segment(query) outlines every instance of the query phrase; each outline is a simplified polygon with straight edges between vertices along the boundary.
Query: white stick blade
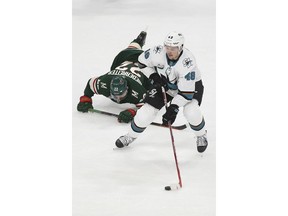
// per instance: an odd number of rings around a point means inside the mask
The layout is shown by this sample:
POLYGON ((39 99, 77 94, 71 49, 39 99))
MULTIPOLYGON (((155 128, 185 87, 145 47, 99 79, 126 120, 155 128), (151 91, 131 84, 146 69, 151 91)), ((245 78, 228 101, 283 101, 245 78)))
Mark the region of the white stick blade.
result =
POLYGON ((172 184, 170 185, 165 187, 165 190, 169 191, 173 190, 177 190, 181 188, 179 184, 172 184))

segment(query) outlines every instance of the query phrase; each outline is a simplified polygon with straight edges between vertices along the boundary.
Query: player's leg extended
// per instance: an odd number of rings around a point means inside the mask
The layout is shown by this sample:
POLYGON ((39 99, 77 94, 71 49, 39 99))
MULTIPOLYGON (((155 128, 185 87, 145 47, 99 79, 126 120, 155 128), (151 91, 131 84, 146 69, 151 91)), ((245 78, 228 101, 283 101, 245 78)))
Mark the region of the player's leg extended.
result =
POLYGON ((137 112, 137 114, 136 114, 131 122, 131 126, 129 129, 128 134, 125 135, 120 137, 115 143, 118 148, 123 148, 121 147, 127 146, 131 143, 145 130, 147 126, 151 124, 155 118, 159 110, 147 103, 145 103, 137 112))
POLYGON ((119 148, 123 148, 121 147, 127 146, 131 143, 145 130, 147 126, 151 124, 157 115, 159 111, 164 105, 163 96, 161 90, 157 88, 152 88, 154 89, 151 89, 146 97, 146 103, 138 110, 131 123, 131 126, 127 134, 117 139, 115 145, 119 148))
POLYGON ((129 45, 128 48, 130 48, 143 49, 141 48, 145 45, 147 33, 148 32, 142 31, 141 32, 137 37, 137 38, 132 41, 129 45))

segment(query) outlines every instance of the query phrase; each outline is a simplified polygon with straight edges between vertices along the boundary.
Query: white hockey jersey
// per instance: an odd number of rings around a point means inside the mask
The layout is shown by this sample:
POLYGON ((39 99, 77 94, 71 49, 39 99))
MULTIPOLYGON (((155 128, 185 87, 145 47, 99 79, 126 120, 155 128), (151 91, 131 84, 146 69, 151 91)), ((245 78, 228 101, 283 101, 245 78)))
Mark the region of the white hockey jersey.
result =
POLYGON ((169 89, 168 94, 174 97, 171 104, 176 104, 179 106, 183 106, 192 100, 195 92, 195 82, 201 80, 201 75, 196 63, 195 59, 192 53, 188 49, 184 48, 182 53, 178 60, 173 61, 168 59, 164 48, 162 45, 158 45, 143 52, 138 58, 139 62, 147 66, 147 67, 143 69, 143 73, 148 77, 153 73, 157 72, 161 77, 161 75, 167 78, 169 82, 168 85, 169 89))

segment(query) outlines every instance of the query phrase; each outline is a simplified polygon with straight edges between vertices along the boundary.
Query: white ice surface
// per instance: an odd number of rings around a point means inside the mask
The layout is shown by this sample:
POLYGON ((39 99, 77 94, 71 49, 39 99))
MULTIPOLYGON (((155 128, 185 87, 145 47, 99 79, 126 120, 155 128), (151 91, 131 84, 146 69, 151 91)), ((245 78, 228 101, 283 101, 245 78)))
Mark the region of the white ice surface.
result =
MULTIPOLYGON (((73 216, 163 216, 214 216, 216 206, 215 151, 216 147, 215 86, 216 73, 215 68, 215 1, 211 0, 199 1, 178 1, 166 0, 156 1, 111 1, 79 1, 73 0, 73 85, 72 89, 73 97, 72 111, 73 133, 73 216), (114 117, 91 113, 85 114, 77 112, 76 108, 79 98, 83 93, 86 83, 90 77, 96 76, 107 73, 115 55, 148 26, 148 34, 144 49, 162 42, 167 33, 172 30, 182 31, 186 39, 186 47, 191 50, 195 57, 202 74, 205 90, 202 106, 202 110, 205 117, 208 132, 209 146, 206 152, 202 156, 197 153, 194 134, 187 129, 183 131, 173 131, 183 186, 181 190, 168 192, 163 189, 166 185, 177 183, 177 177, 170 137, 168 129, 151 126, 130 146, 124 150, 114 149, 116 139, 127 132, 129 124, 119 124, 114 117)), ((95 108, 117 113, 128 105, 120 106, 101 96, 93 96, 93 104, 95 108)), ((180 113, 176 123, 185 123, 180 113)), ((156 120, 160 122, 160 114, 156 120)))

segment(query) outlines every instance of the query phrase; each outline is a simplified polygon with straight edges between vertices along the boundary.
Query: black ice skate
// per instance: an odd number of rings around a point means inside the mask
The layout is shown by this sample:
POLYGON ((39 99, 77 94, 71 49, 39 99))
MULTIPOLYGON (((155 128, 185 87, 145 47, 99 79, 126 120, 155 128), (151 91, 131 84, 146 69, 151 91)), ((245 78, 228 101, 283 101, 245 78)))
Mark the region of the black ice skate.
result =
POLYGON ((197 149, 199 153, 203 153, 206 149, 208 145, 207 137, 207 133, 205 133, 205 134, 201 136, 197 136, 197 142, 196 140, 197 145, 197 149))
POLYGON ((127 146, 135 140, 137 138, 130 137, 127 133, 127 135, 122 136, 116 140, 115 145, 119 148, 124 148, 122 147, 127 146))
POLYGON ((141 32, 136 39, 135 39, 132 41, 138 43, 141 47, 142 48, 145 44, 147 33, 148 32, 142 31, 141 32))

